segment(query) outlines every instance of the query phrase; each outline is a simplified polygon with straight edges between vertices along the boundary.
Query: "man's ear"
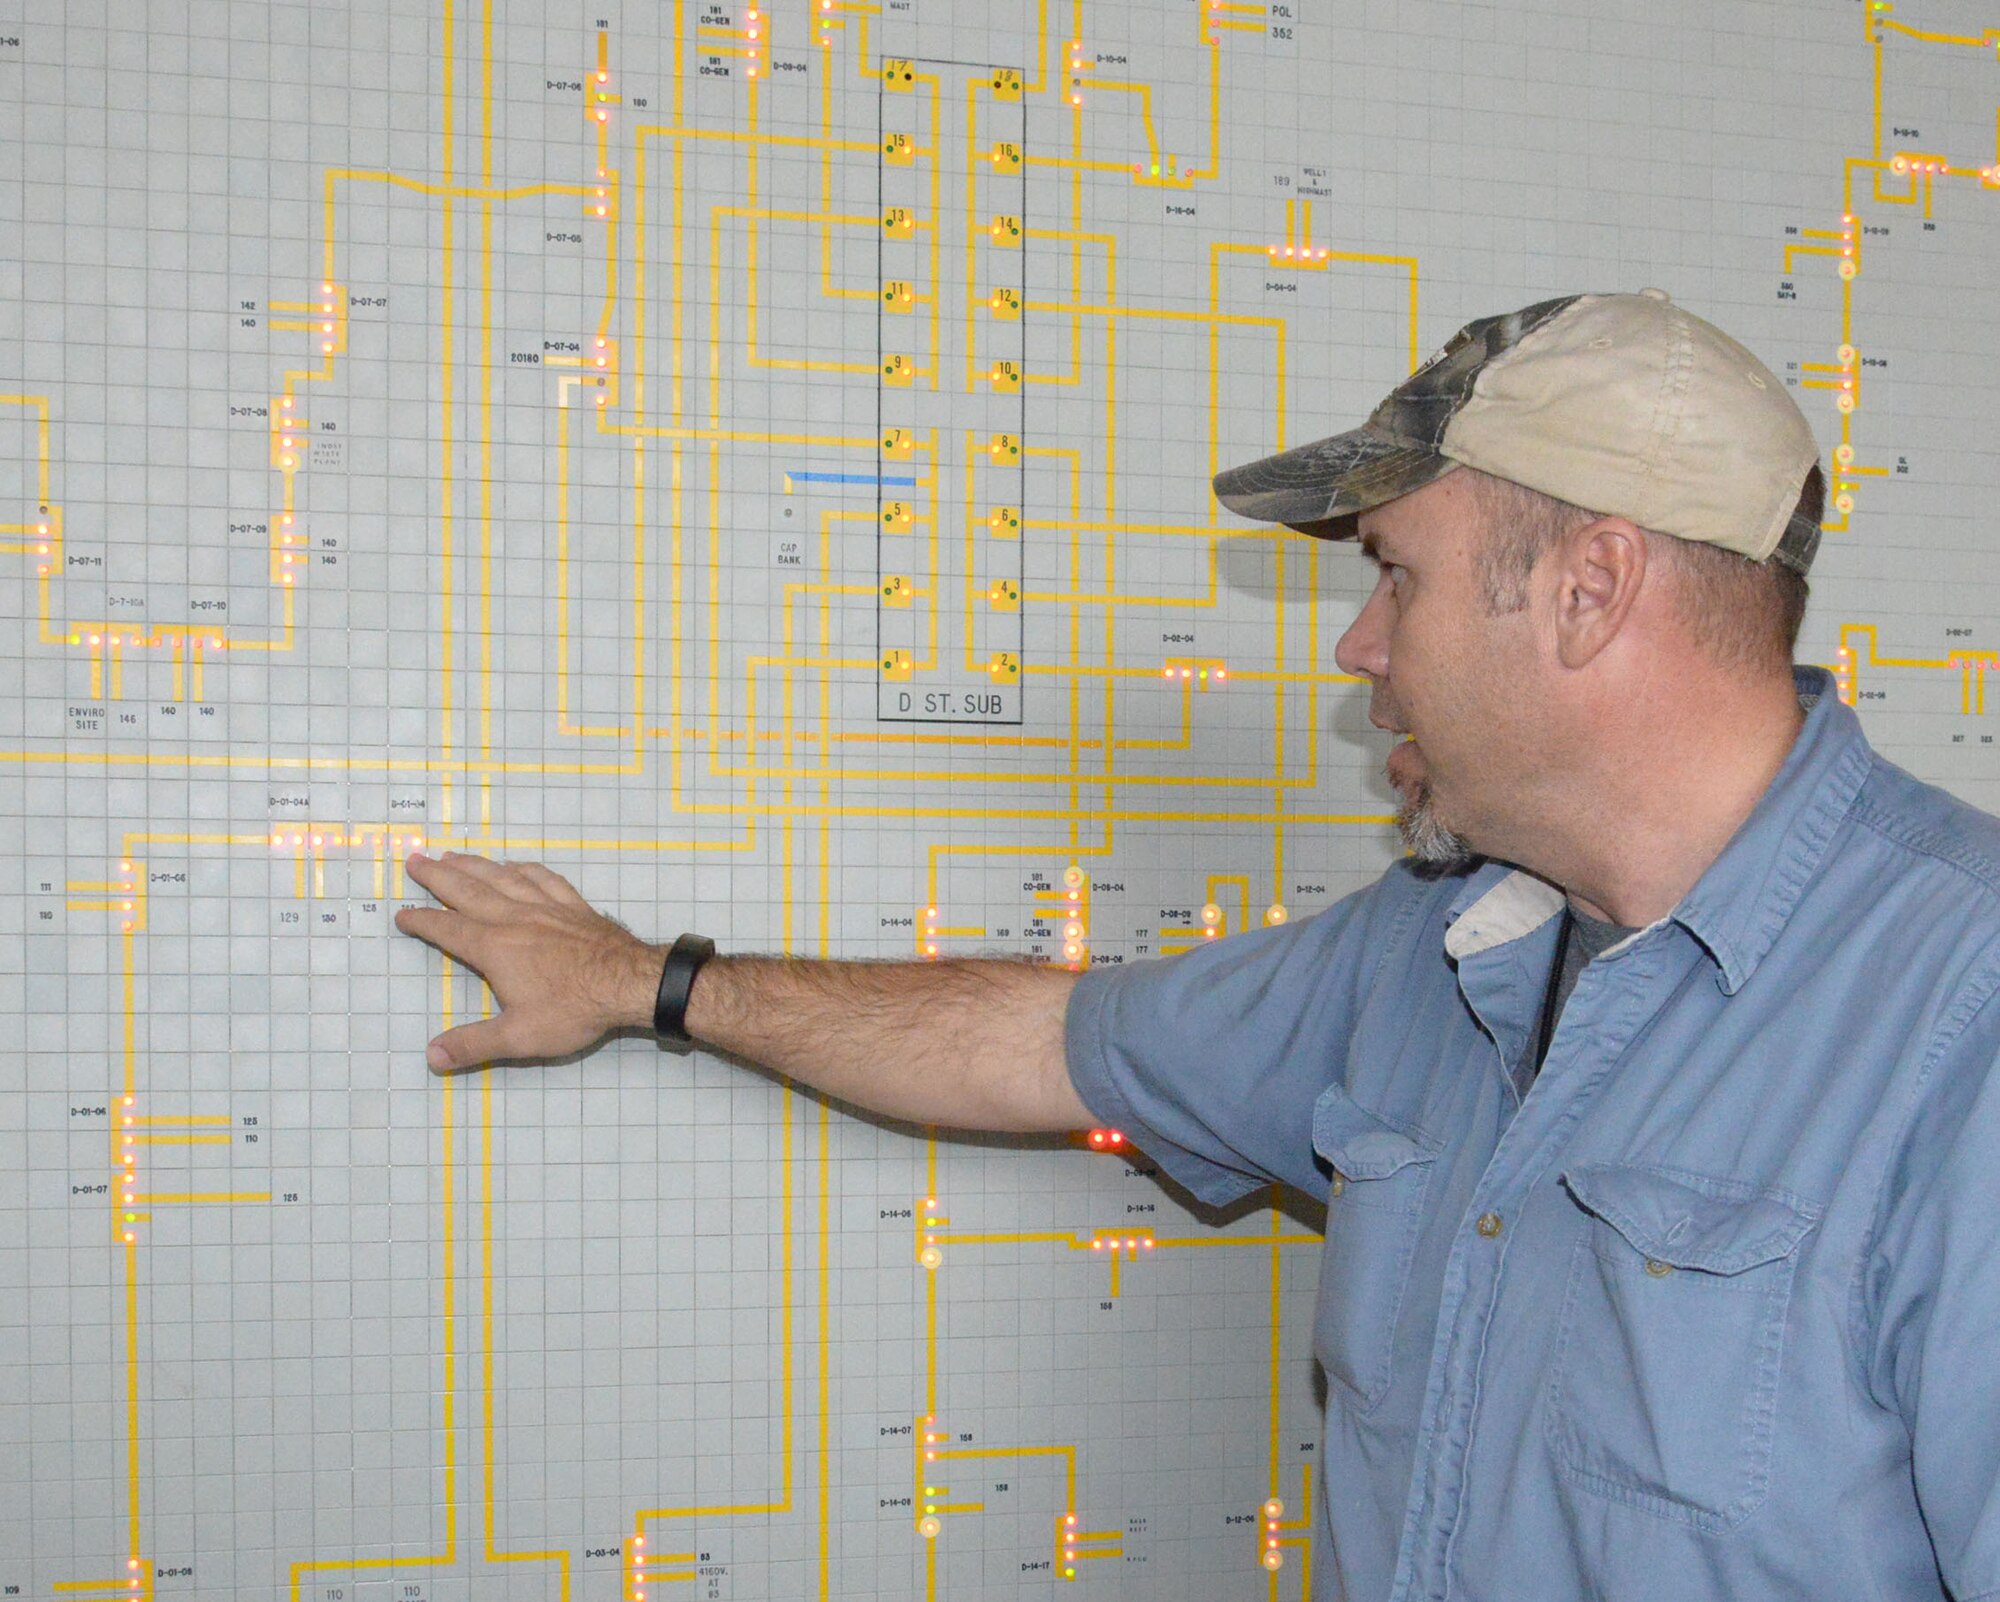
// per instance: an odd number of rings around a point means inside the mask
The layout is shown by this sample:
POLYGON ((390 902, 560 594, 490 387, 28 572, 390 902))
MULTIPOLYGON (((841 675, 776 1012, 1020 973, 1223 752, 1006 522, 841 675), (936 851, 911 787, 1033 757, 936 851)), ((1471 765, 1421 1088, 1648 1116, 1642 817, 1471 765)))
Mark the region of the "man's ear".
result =
POLYGON ((1625 628, 1645 581, 1650 554, 1648 536, 1636 525, 1620 517, 1605 517, 1583 525, 1564 537, 1556 548, 1557 563, 1553 576, 1557 584, 1553 626, 1558 659, 1565 668, 1585 667, 1625 628))

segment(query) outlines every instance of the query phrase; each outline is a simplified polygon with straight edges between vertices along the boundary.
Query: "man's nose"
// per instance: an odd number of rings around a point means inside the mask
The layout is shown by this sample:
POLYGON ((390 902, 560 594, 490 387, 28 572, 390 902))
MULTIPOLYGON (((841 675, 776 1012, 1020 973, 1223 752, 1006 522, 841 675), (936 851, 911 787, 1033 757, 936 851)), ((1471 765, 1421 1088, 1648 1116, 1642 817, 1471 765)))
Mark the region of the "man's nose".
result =
POLYGON ((1386 574, 1379 579, 1375 590, 1336 644, 1335 657, 1338 668, 1344 673, 1378 679, 1386 675, 1388 664, 1388 579, 1386 574))

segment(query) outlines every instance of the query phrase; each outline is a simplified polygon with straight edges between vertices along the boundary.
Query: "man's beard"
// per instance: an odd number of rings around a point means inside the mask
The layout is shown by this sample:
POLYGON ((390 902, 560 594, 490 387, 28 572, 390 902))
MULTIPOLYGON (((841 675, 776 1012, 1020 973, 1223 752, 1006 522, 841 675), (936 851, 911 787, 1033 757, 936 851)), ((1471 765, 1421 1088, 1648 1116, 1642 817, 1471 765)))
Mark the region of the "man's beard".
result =
POLYGON ((1420 779, 1399 807, 1396 820, 1406 851, 1420 863, 1443 869, 1456 869, 1468 865, 1478 854, 1469 843, 1439 822, 1435 814, 1430 785, 1420 779))

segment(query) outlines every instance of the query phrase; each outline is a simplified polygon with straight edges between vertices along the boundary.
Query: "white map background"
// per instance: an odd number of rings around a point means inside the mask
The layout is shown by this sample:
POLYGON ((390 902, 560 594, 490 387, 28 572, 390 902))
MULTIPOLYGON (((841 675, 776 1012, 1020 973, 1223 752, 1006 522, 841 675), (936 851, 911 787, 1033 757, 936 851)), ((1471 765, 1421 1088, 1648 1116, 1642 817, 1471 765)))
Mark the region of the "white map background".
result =
POLYGON ((1382 745, 1330 648, 1365 592, 1362 561, 1219 519, 1205 485, 1212 467, 1344 427, 1466 318, 1576 288, 1667 287, 1798 381, 1847 503, 1831 516, 1801 656, 1833 666, 1887 753, 1985 807, 2000 803, 1985 680, 2000 650, 1990 511, 2000 490, 2000 28, 1966 0, 1585 7, 1284 3, 627 5, 27 4, 0 30, 0 996, 0 1596, 540 1599, 1304 1595, 1315 1401, 1306 1330, 1316 1257, 1305 1208, 1197 1220, 1123 1151, 940 1142, 856 1120, 734 1068, 622 1041, 580 1063, 436 1082, 421 1043, 484 992, 389 927, 411 844, 545 858, 645 932, 700 928, 729 948, 884 957, 1022 950, 1077 963, 1125 962, 1328 905, 1391 858, 1382 745))

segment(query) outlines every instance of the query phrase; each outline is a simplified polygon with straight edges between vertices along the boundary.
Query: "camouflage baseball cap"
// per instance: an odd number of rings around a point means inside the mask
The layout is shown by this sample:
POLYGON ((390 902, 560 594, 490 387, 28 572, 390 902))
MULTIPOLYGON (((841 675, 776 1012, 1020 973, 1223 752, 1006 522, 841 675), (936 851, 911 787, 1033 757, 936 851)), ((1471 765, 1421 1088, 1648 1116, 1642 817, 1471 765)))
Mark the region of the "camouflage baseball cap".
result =
POLYGON ((1817 522, 1792 518, 1806 474, 1818 461, 1818 443, 1781 381, 1742 345, 1652 288, 1635 294, 1571 295, 1472 322, 1385 399, 1359 428, 1221 472, 1214 493, 1229 511, 1327 539, 1354 538, 1358 514, 1422 487, 1462 464, 1659 533, 1710 543, 1805 574, 1820 542, 1817 522))

